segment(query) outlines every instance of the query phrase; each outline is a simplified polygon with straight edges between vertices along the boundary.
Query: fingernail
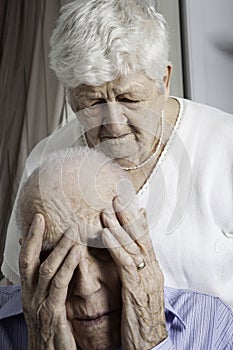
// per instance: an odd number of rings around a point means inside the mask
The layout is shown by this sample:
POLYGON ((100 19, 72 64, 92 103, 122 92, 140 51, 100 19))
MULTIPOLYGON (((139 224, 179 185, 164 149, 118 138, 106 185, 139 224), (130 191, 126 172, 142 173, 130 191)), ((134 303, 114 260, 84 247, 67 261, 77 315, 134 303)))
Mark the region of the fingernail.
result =
POLYGON ((44 226, 45 224, 43 216, 40 214, 35 214, 33 218, 32 223, 29 229, 28 233, 28 237, 33 237, 36 231, 38 231, 38 225, 39 227, 39 232, 40 230, 42 234, 44 231, 44 226), (42 224, 43 222, 43 226, 42 224))
POLYGON ((32 224, 33 227, 41 223, 43 219, 43 216, 42 215, 38 213, 38 214, 35 215, 33 219, 32 224))
POLYGON ((106 211, 103 212, 104 215, 107 219, 108 220, 111 222, 114 222, 115 220, 114 216, 112 216, 114 215, 106 211))
POLYGON ((122 206, 124 205, 122 197, 118 196, 115 198, 118 204, 122 206))
POLYGON ((118 196, 114 198, 114 205, 117 206, 118 210, 119 211, 123 209, 124 209, 124 208, 126 205, 124 202, 122 197, 118 196))
POLYGON ((125 201, 127 200, 121 197, 116 197, 116 204, 118 207, 118 211, 122 211, 123 210, 128 209, 136 213, 139 211, 139 206, 137 201, 136 198, 132 198, 131 200, 125 201))
POLYGON ((111 240, 112 236, 112 235, 109 229, 108 228, 104 228, 102 232, 102 239, 104 248, 108 248, 109 244, 108 246, 108 241, 109 237, 111 240))

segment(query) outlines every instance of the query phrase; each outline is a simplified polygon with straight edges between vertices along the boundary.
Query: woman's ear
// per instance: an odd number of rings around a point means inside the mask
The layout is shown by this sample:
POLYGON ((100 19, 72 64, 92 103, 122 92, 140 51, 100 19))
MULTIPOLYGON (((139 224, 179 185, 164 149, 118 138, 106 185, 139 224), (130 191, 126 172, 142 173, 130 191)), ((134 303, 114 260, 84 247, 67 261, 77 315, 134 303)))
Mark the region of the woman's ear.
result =
POLYGON ((171 63, 169 63, 166 68, 166 73, 163 78, 164 86, 164 97, 166 101, 169 97, 170 91, 170 83, 171 79, 172 71, 173 68, 171 63))

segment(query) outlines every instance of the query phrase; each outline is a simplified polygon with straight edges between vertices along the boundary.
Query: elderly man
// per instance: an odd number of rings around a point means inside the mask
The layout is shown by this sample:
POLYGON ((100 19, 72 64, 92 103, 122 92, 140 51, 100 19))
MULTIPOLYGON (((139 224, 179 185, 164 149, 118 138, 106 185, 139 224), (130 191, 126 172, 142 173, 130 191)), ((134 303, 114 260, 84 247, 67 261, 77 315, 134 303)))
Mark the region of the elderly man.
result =
POLYGON ((20 268, 22 287, 22 309, 20 305, 20 288, 16 286, 1 289, 0 297, 2 306, 0 313, 0 341, 3 349, 26 349, 28 344, 28 350, 45 349, 117 350, 122 346, 123 350, 170 349, 233 349, 233 316, 230 310, 217 298, 189 291, 166 288, 164 293, 163 277, 155 256, 149 236, 144 211, 137 208, 134 191, 124 172, 101 153, 85 149, 69 149, 51 155, 35 170, 21 189, 17 212, 18 225, 23 233, 21 245, 20 268))

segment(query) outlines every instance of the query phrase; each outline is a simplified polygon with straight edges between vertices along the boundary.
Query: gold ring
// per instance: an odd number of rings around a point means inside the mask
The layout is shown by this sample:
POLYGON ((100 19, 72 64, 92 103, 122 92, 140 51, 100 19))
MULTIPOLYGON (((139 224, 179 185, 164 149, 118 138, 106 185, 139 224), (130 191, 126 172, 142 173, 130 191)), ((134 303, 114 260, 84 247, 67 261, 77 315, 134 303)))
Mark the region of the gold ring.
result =
POLYGON ((140 264, 136 265, 137 269, 139 270, 143 269, 146 265, 145 261, 143 260, 140 264))

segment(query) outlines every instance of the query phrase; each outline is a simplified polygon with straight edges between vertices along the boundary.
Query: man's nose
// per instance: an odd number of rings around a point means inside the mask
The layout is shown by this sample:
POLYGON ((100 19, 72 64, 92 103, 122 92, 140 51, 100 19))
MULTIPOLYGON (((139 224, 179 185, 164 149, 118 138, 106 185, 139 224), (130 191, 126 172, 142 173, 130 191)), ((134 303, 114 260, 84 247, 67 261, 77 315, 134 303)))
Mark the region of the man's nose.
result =
POLYGON ((84 299, 91 297, 93 295, 101 289, 100 274, 100 269, 99 267, 94 260, 90 257, 86 258, 84 258, 81 262, 80 260, 79 266, 76 271, 74 277, 74 285, 73 294, 80 297, 84 299))
POLYGON ((117 102, 107 102, 105 107, 104 118, 104 125, 107 130, 114 136, 116 136, 121 135, 122 129, 126 128, 125 127, 125 124, 127 124, 127 118, 125 114, 124 114, 122 110, 122 106, 117 102))

